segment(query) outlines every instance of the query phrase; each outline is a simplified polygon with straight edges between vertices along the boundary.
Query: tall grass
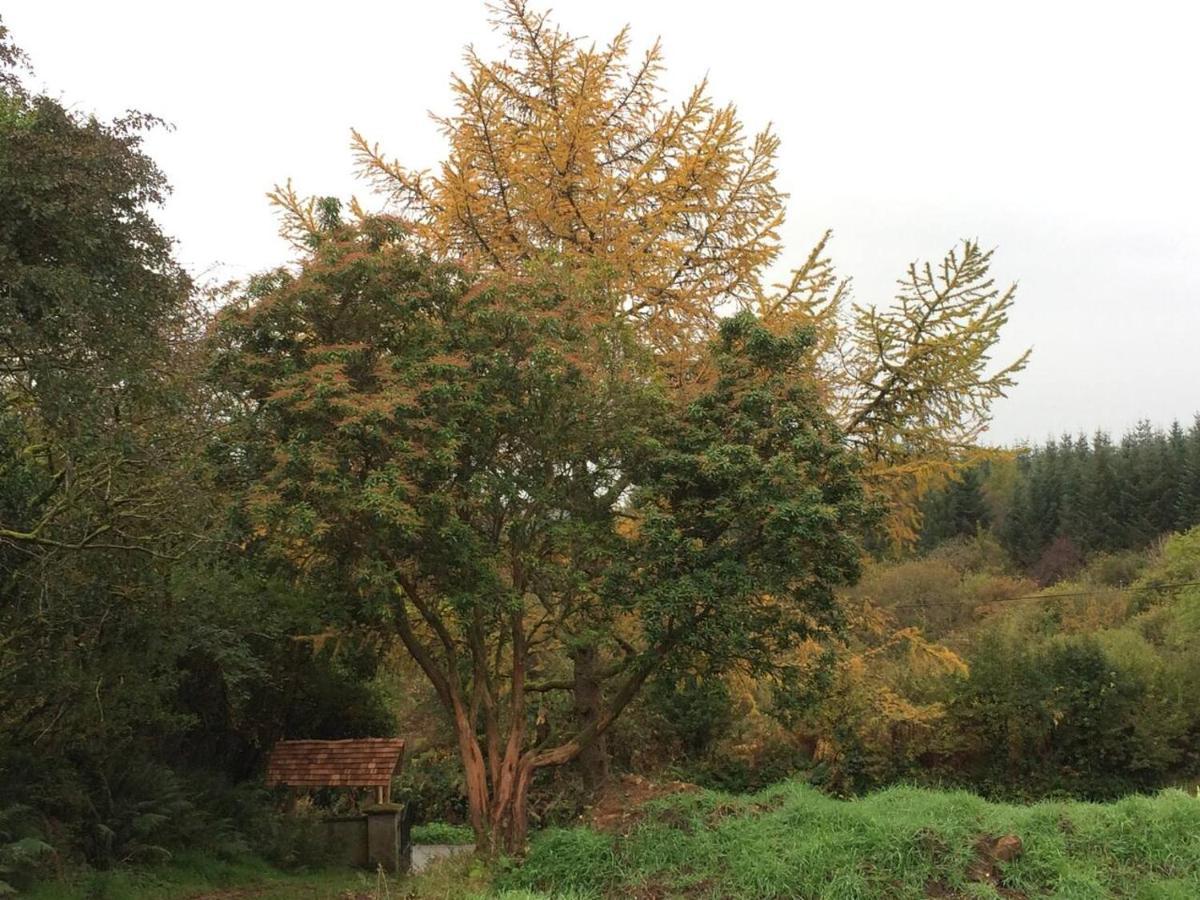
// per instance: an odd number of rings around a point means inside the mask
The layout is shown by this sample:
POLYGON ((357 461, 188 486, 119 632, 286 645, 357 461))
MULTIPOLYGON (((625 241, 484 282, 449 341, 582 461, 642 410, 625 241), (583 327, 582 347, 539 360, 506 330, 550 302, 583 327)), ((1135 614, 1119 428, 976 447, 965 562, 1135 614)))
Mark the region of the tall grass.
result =
POLYGON ((679 795, 647 806, 644 820, 626 836, 603 835, 584 828, 551 830, 538 836, 524 865, 501 876, 497 886, 587 897, 649 896, 666 897, 821 898, 825 900, 884 898, 1046 896, 1083 900, 1115 897, 1200 898, 1200 799, 1172 790, 1152 797, 1133 797, 1113 803, 1045 802, 1029 806, 992 804, 968 793, 897 787, 852 802, 834 799, 796 782, 742 798, 708 791, 679 795), (1015 861, 997 864, 998 884, 979 878, 976 846, 982 836, 1020 836, 1025 850, 1015 861))

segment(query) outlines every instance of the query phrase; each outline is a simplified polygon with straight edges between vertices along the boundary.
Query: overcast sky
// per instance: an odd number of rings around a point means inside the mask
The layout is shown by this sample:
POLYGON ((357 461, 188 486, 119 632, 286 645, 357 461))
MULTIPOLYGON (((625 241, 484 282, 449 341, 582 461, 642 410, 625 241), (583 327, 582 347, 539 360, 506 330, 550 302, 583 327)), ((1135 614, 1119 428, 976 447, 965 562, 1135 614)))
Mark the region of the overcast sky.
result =
MULTIPOLYGON (((993 271, 1003 280, 1019 282, 1018 302, 1000 356, 1033 346, 1033 360, 1011 396, 998 404, 988 440, 999 444, 1100 427, 1119 433, 1143 416, 1162 426, 1200 412, 1200 5, 1186 2, 821 2, 754 0, 560 0, 552 6, 566 30, 603 40, 629 22, 639 49, 661 35, 668 65, 666 81, 676 99, 707 72, 715 98, 735 101, 751 130, 772 121, 783 141, 779 165, 783 187, 791 194, 785 237, 791 260, 800 261, 825 227, 834 228, 833 254, 841 272, 854 276, 858 301, 884 303, 909 260, 939 256, 958 239, 972 236, 997 249, 993 271)), ((198 275, 236 277, 289 259, 264 193, 290 176, 306 194, 367 193, 353 178, 348 131, 354 126, 412 167, 439 161, 444 144, 426 113, 450 108, 448 80, 468 42, 487 52, 497 47, 482 0, 370 2, 165 2, 6 0, 3 18, 36 67, 35 83, 79 109, 111 117, 129 107, 156 113, 176 126, 147 142, 175 189, 160 219, 179 243, 179 257, 198 275)))

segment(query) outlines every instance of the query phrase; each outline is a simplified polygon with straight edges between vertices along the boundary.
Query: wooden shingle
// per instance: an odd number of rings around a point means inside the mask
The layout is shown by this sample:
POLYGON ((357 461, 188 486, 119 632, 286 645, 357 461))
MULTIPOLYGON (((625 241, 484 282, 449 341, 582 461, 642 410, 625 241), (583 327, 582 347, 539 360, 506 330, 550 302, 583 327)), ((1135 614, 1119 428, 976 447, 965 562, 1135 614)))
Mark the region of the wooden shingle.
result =
POLYGON ((286 740, 277 742, 270 755, 265 779, 267 785, 285 785, 293 787, 388 787, 401 762, 405 745, 404 739, 395 738, 370 738, 332 741, 310 740, 286 740))

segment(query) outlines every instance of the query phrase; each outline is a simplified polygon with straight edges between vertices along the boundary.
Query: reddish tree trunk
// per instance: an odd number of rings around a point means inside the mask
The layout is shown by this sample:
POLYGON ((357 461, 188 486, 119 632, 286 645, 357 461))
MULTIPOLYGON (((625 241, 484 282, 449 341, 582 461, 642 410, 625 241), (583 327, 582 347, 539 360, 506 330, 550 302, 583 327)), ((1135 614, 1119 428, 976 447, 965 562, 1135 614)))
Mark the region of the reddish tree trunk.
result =
POLYGON ((466 711, 459 706, 454 710, 455 728, 461 761, 464 773, 464 785, 468 803, 468 818, 476 839, 477 850, 488 846, 490 841, 489 824, 489 796, 487 770, 483 755, 466 711))

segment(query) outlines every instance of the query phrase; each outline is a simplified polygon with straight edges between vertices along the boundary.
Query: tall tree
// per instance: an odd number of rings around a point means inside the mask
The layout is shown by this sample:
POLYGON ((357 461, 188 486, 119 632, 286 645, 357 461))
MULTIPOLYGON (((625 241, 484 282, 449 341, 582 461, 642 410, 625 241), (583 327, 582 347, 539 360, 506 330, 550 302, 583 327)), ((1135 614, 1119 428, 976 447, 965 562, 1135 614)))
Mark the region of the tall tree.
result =
MULTIPOLYGON (((768 129, 749 136, 733 105, 719 105, 703 82, 674 104, 662 86, 663 56, 658 42, 637 60, 627 28, 604 47, 573 37, 523 0, 500 0, 492 6, 493 25, 506 39, 504 58, 490 61, 468 48, 464 73, 453 77, 454 110, 437 119, 448 142, 446 157, 431 171, 413 171, 356 131, 352 146, 360 169, 406 225, 409 242, 423 253, 479 271, 518 275, 549 250, 566 265, 600 278, 640 342, 649 348, 680 404, 711 385, 715 373, 705 349, 725 314, 748 309, 777 334, 810 328, 815 344, 805 359, 806 375, 815 377, 848 437, 868 461, 867 483, 889 508, 884 539, 894 545, 915 541, 922 495, 951 476, 988 420, 991 405, 1013 382, 1027 356, 993 367, 990 357, 1014 300, 1014 289, 999 290, 990 275, 991 254, 972 241, 952 250, 937 264, 912 264, 893 303, 853 305, 849 280, 839 277, 828 254, 829 232, 780 283, 773 283, 786 198, 777 187, 775 164, 779 139, 768 129)), ((289 183, 272 195, 286 213, 284 231, 302 248, 321 227, 319 204, 296 194, 289 183)), ((583 642, 575 648, 578 711, 584 718, 596 710, 594 671, 612 664, 583 642)), ((603 775, 602 755, 587 751, 589 781, 603 775)))
MULTIPOLYGON (((147 748, 180 723, 176 696, 184 638, 169 590, 174 558, 190 547, 213 511, 198 491, 197 458, 205 423, 189 375, 196 371, 197 341, 190 280, 172 256, 172 244, 152 215, 167 189, 162 174, 142 149, 142 135, 153 119, 133 114, 111 123, 70 110, 57 100, 23 88, 16 65, 22 61, 0 26, 0 806, 24 802, 62 823, 92 859, 107 859, 124 848, 113 817, 125 800, 122 784, 144 773, 147 748)), ((185 638, 196 648, 206 642, 194 632, 185 638)))
POLYGON ((432 684, 457 737, 472 822, 481 849, 520 849, 525 839, 527 791, 534 771, 570 761, 606 731, 655 669, 678 655, 701 654, 714 665, 737 663, 769 670, 778 646, 836 623, 832 586, 853 575, 859 554, 855 533, 864 510, 854 468, 809 381, 797 379, 810 338, 774 336, 744 317, 725 324, 712 366, 721 376, 677 418, 669 415, 654 375, 618 310, 621 300, 557 259, 529 265, 527 276, 474 282, 457 267, 425 261, 406 250, 403 226, 389 219, 325 228, 297 278, 278 276, 223 319, 217 359, 221 382, 243 400, 266 465, 248 506, 266 541, 308 576, 337 578, 368 620, 393 631, 432 684), (580 639, 606 650, 595 716, 565 724, 539 716, 539 697, 575 686, 560 666, 580 639))
MULTIPOLYGON (((851 305, 849 281, 838 277, 827 254, 828 232, 783 283, 771 284, 770 269, 783 251, 778 236, 786 199, 776 186, 777 139, 768 129, 748 139, 733 105, 717 106, 702 82, 679 105, 668 104, 661 82, 663 62, 658 42, 635 64, 627 28, 603 48, 570 36, 522 0, 502 0, 493 7, 495 25, 508 38, 506 59, 490 62, 468 49, 465 74, 454 77, 455 111, 438 119, 449 142, 447 158, 431 173, 408 169, 356 132, 353 145, 362 171, 392 202, 418 245, 439 258, 465 261, 470 267, 515 272, 547 248, 585 266, 600 260, 624 312, 678 387, 704 383, 703 350, 723 313, 748 308, 781 334, 798 326, 813 327, 818 344, 808 360, 837 402, 840 425, 871 462, 869 474, 878 494, 892 503, 888 534, 897 544, 915 540, 921 495, 952 472, 989 420, 991 404, 1010 387, 1029 354, 993 367, 991 357, 1014 299, 1014 288, 998 289, 989 272, 992 254, 970 240, 935 264, 911 264, 892 305, 851 305)), ((287 229, 300 242, 316 223, 313 201, 302 201, 288 185, 274 195, 289 213, 287 229)))

